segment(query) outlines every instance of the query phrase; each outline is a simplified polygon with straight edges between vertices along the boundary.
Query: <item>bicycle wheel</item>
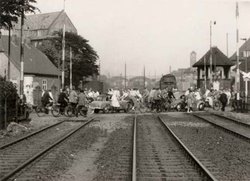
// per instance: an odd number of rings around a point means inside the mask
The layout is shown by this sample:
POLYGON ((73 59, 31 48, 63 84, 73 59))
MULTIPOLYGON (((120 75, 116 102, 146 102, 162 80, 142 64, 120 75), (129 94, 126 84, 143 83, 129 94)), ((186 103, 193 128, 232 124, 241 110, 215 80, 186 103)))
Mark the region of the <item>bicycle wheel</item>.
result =
POLYGON ((73 107, 72 106, 68 106, 65 108, 65 112, 68 117, 72 117, 74 115, 73 112, 73 107))
POLYGON ((213 109, 217 111, 221 108, 221 105, 219 101, 215 101, 214 104, 213 109))
POLYGON ((87 116, 88 108, 84 106, 82 107, 81 107, 80 111, 79 111, 81 116, 87 117, 85 116, 87 116))
POLYGON ((53 107, 52 105, 51 112, 54 117, 59 117, 60 113, 60 107, 56 105, 54 105, 53 107))
POLYGON ((35 111, 38 116, 38 117, 42 117, 45 116, 46 112, 45 114, 45 108, 41 107, 42 106, 37 106, 35 110, 35 111))

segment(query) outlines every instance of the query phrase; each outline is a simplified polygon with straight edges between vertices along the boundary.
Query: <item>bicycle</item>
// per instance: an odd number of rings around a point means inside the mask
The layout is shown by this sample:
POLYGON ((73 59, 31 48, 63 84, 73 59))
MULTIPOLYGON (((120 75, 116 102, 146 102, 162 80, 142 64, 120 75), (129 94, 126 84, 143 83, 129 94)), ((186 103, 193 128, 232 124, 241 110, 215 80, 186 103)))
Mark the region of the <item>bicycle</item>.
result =
POLYGON ((86 117, 88 110, 88 106, 83 105, 79 105, 73 106, 73 105, 69 103, 67 107, 66 105, 65 112, 66 113, 68 117, 78 116, 78 113, 80 113, 80 115, 86 117))
POLYGON ((54 103, 51 109, 51 112, 54 117, 59 117, 61 115, 66 115, 65 112, 65 108, 67 107, 61 107, 63 106, 59 103, 55 103, 55 105, 54 103))
POLYGON ((35 107, 35 111, 38 117, 42 117, 46 115, 47 114, 49 114, 49 108, 50 110, 49 105, 50 104, 52 103, 47 104, 45 107, 43 104, 36 106, 35 107))
POLYGON ((49 114, 50 110, 51 112, 54 117, 58 117, 60 113, 58 105, 54 104, 56 103, 50 102, 52 103, 48 103, 45 107, 43 104, 37 106, 33 106, 35 107, 35 111, 38 116, 38 117, 42 117, 49 114))

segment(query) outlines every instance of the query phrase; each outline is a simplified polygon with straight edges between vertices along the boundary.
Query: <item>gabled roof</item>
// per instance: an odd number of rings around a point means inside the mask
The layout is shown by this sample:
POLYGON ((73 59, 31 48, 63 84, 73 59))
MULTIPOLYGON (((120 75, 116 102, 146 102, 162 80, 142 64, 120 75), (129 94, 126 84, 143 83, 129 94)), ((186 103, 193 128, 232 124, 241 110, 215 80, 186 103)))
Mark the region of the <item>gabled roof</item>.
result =
MULTIPOLYGON (((58 12, 46 13, 42 14, 26 15, 26 19, 24 21, 24 29, 34 30, 43 29, 49 29, 49 28, 56 20, 64 11, 60 11, 58 12)), ((20 23, 16 23, 18 24, 15 24, 15 29, 20 29, 20 23)))
MULTIPOLYGON (((250 37, 239 49, 239 56, 240 60, 245 60, 245 58, 243 56, 243 52, 247 50, 249 51, 250 49, 250 37)), ((235 61, 236 61, 236 51, 230 58, 230 60, 235 61)))
MULTIPOLYGON (((235 64, 224 54, 216 47, 212 47, 212 65, 225 66, 231 66, 235 64)), ((205 57, 205 62, 206 66, 209 66, 210 64, 210 50, 208 50, 206 54, 200 58, 200 60, 193 65, 193 67, 197 67, 204 66, 204 59, 205 57)))
MULTIPOLYGON (((24 73, 29 74, 35 74, 43 75, 56 76, 61 75, 59 71, 47 57, 47 56, 35 47, 31 45, 25 44, 24 47, 24 73)), ((19 70, 20 68, 20 41, 16 38, 14 39, 16 40, 11 42, 11 54, 10 56, 13 63, 19 70)), ((3 36, 0 40, 0 48, 1 46, 4 48, 4 52, 8 57, 8 36, 3 36)))

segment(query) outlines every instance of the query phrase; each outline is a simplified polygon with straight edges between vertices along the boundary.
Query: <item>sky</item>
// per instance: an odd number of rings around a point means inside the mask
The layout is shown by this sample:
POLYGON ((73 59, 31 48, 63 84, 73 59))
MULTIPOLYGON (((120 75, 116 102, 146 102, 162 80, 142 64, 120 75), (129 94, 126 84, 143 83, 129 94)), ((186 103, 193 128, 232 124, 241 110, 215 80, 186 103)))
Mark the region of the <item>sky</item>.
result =
MULTIPOLYGON (((236 1, 232 0, 65 0, 65 7, 66 12, 78 31, 78 34, 89 40, 90 45, 97 51, 101 65, 101 74, 113 76, 124 75, 124 65, 126 61, 128 75, 143 75, 143 68, 145 65, 146 75, 151 77, 169 73, 171 65, 171 70, 176 70, 179 68, 187 68, 190 64, 190 53, 194 50, 197 54, 197 61, 209 50, 210 42, 210 21, 216 21, 216 25, 212 25, 212 45, 217 47, 225 54, 227 54, 227 32, 228 34, 228 55, 231 56, 236 50, 236 1)), ((250 1, 239 1, 239 34, 240 38, 250 38, 250 1)), ((63 10, 63 0, 37 0, 36 6, 44 13, 63 10)), ((240 40, 240 45, 244 42, 240 40)))

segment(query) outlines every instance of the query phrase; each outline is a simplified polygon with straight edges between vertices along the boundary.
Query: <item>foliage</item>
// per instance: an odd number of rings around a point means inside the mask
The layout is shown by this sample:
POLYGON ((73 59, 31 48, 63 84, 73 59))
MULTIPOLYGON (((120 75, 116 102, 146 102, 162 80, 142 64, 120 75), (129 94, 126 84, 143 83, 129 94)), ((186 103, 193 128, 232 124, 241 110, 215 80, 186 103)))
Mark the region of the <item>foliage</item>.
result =
POLYGON ((5 111, 5 102, 7 99, 7 120, 10 120, 15 117, 16 107, 16 102, 18 95, 17 96, 17 91, 15 85, 11 82, 7 81, 3 78, 0 75, 0 128, 1 130, 4 126, 4 115, 6 114, 5 111))
POLYGON ((16 22, 18 21, 18 17, 21 17, 22 13, 25 12, 30 13, 34 13, 37 8, 32 5, 31 3, 36 3, 36 0, 0 0, 0 27, 8 28, 8 27, 12 28, 12 22, 16 22))
MULTIPOLYGON (((70 54, 69 50, 71 46, 72 50, 72 66, 73 72, 72 70, 73 83, 76 87, 80 83, 78 82, 84 78, 82 77, 86 77, 99 74, 98 73, 98 67, 96 63, 98 56, 95 50, 89 45, 88 40, 87 40, 81 36, 71 32, 66 32, 65 37, 65 73, 65 81, 67 85, 69 82, 69 65, 70 59, 69 54, 70 54)), ((44 40, 42 44, 38 46, 39 49, 44 53, 45 53, 55 66, 58 67, 58 62, 61 68, 62 62, 61 63, 62 55, 62 32, 55 32, 53 37, 56 37, 49 40, 44 40)))
POLYGON ((0 98, 1 100, 7 97, 13 97, 17 96, 17 90, 15 86, 12 82, 6 81, 5 80, 5 79, 0 76, 0 93, 1 91, 0 98))

